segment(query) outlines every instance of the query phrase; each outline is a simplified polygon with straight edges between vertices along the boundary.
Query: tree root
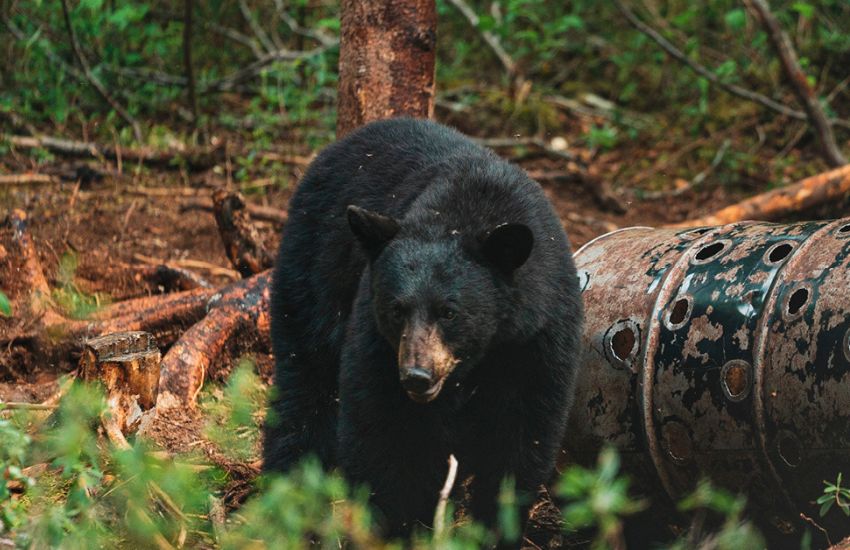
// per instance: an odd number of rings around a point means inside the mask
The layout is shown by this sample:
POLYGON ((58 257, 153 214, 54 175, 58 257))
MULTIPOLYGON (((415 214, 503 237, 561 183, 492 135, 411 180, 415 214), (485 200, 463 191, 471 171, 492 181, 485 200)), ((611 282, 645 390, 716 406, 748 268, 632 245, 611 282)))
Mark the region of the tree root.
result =
POLYGON ((80 352, 86 339, 116 332, 131 331, 144 331, 152 334, 160 348, 171 347, 164 356, 161 364, 159 405, 165 408, 172 406, 192 406, 207 374, 223 357, 231 357, 247 345, 267 349, 269 345, 269 298, 270 270, 217 289, 208 288, 200 281, 172 268, 165 267, 167 274, 177 276, 177 286, 195 287, 173 293, 125 300, 101 309, 85 320, 70 319, 58 312, 51 300, 51 289, 27 227, 27 213, 16 209, 8 218, 12 233, 4 263, 0 263, 0 271, 9 270, 5 276, 15 280, 16 290, 13 295, 15 317, 5 324, 12 327, 0 339, 0 347, 22 346, 55 362, 73 362, 80 352))

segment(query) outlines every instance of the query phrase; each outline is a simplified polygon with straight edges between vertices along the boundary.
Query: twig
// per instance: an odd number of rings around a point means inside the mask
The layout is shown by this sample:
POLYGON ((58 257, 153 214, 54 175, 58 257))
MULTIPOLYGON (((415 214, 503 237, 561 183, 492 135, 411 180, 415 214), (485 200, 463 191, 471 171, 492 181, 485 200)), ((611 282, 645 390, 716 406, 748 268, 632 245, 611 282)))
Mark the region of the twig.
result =
POLYGON ((132 115, 114 99, 102 83, 93 74, 79 44, 70 16, 67 0, 61 0, 64 21, 75 56, 83 71, 88 81, 110 106, 132 127, 135 137, 138 142, 142 142, 142 135, 140 127, 138 123, 132 115))
POLYGON ((275 4, 278 14, 281 19, 290 29, 293 33, 310 38, 318 42, 324 46, 329 47, 336 44, 336 39, 321 32, 310 29, 300 25, 296 19, 289 14, 282 0, 275 0, 275 4))
POLYGON ((822 146, 825 159, 830 166, 836 168, 848 163, 837 144, 832 129, 823 108, 808 81, 789 38, 772 12, 766 0, 743 0, 752 10, 756 13, 774 46, 796 97, 803 106, 809 121, 822 146))
MULTIPOLYGON (((650 38, 672 57, 684 64, 694 72, 729 93, 758 104, 784 115, 799 120, 807 121, 808 117, 805 112, 793 109, 768 97, 761 94, 730 83, 724 82, 717 74, 691 59, 654 29, 642 21, 620 0, 614 0, 618 8, 630 24, 650 38)), ((850 121, 832 118, 829 122, 834 125, 850 128, 850 121)))
POLYGON ((816 522, 810 517, 801 512, 800 514, 800 518, 809 523, 819 530, 823 533, 827 541, 828 547, 834 547, 829 535, 828 531, 816 522))
POLYGON ((203 94, 212 91, 231 91, 242 83, 255 77, 270 64, 282 61, 293 61, 307 59, 321 54, 331 47, 335 46, 339 43, 335 40, 332 44, 303 51, 297 51, 282 49, 272 51, 244 67, 222 78, 203 84, 200 88, 203 94))
POLYGON ((584 164, 578 157, 568 151, 564 150, 555 149, 549 146, 543 139, 535 137, 510 137, 506 138, 482 138, 474 139, 477 143, 483 146, 497 149, 524 146, 533 146, 539 148, 549 155, 559 157, 571 161, 584 164))
POLYGON ((458 466, 458 462, 454 455, 450 454, 448 460, 448 470, 445 482, 440 492, 438 502, 435 511, 433 523, 434 531, 434 540, 438 541, 442 540, 445 534, 445 519, 448 500, 456 480, 458 466))
POLYGON ((490 48, 503 66, 509 77, 513 77, 517 75, 517 64, 508 53, 504 50, 498 37, 488 30, 483 30, 479 27, 480 19, 471 7, 463 0, 448 0, 467 19, 471 26, 479 31, 484 41, 490 48))
POLYGON ((30 173, 25 173, 23 174, 8 174, 0 175, 0 185, 18 185, 41 184, 57 183, 59 180, 53 176, 48 174, 30 173))
POLYGON ((257 22, 244 0, 238 0, 239 7, 244 19, 245 19, 252 31, 259 41, 268 52, 273 52, 278 49, 274 45, 260 25, 257 22))
POLYGON ((234 29, 210 22, 204 25, 205 27, 234 41, 244 45, 250 49, 256 58, 262 57, 265 54, 259 46, 252 38, 234 29))
POLYGON ((639 195, 641 199, 648 200, 654 200, 672 197, 677 197, 696 188, 702 184, 705 180, 721 163, 732 141, 726 139, 717 151, 710 165, 701 171, 689 182, 685 185, 670 191, 644 192, 639 195))
MULTIPOLYGON (((119 450, 128 451, 133 449, 122 432, 117 422, 116 423, 108 410, 101 415, 101 423, 105 432, 110 440, 119 450)), ((167 493, 155 482, 149 480, 148 487, 154 497, 158 499, 165 509, 182 522, 180 523, 185 523, 187 518, 183 511, 178 507, 167 493)))

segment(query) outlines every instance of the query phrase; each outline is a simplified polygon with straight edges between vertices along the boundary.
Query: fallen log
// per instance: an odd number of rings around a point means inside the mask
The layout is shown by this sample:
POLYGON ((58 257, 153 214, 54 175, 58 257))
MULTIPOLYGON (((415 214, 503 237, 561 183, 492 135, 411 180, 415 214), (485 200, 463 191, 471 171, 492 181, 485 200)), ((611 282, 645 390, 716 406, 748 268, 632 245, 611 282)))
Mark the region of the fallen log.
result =
POLYGON ((267 347, 270 338, 269 301, 270 270, 227 286, 209 302, 207 315, 183 334, 164 357, 161 365, 160 394, 157 404, 158 408, 194 406, 197 395, 210 368, 220 357, 223 351, 239 337, 253 337, 259 340, 262 347, 267 347))
POLYGON ((157 150, 149 148, 126 148, 108 146, 91 142, 85 142, 45 136, 33 137, 28 136, 4 135, 0 141, 5 141, 14 147, 27 148, 41 148, 56 154, 68 156, 112 160, 126 162, 139 162, 148 166, 166 169, 180 169, 185 167, 192 171, 203 171, 225 161, 225 149, 224 144, 209 148, 188 148, 184 150, 157 150))
POLYGON ((850 164, 836 169, 804 179, 797 183, 763 193, 726 207, 710 215, 669 225, 669 227, 692 227, 721 225, 743 220, 755 220, 772 221, 779 220, 785 216, 834 201, 844 199, 850 196, 850 164))

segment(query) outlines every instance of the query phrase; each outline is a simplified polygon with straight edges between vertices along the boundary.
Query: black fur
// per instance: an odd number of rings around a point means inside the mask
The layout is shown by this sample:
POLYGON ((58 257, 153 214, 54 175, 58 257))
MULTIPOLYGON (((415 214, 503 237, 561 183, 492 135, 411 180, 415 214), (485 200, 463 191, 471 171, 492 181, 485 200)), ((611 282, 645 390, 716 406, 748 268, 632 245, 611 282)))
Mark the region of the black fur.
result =
POLYGON ((578 284, 567 236, 541 188, 521 170, 453 130, 426 120, 396 119, 369 124, 327 148, 314 160, 292 199, 275 270, 272 297, 272 340, 276 357, 276 391, 265 434, 265 469, 284 472, 309 452, 318 456, 326 467, 340 466, 351 481, 368 484, 389 536, 405 534, 418 522, 429 525, 447 469, 447 457, 452 452, 459 460, 461 477, 473 475, 470 511, 488 525, 495 521, 497 493, 503 476, 513 476, 518 490, 530 501, 538 486, 548 480, 563 436, 579 360, 578 342, 582 313, 578 284), (424 404, 412 401, 399 381, 398 346, 404 320, 414 309, 439 326, 443 340, 460 361, 435 401, 424 404))

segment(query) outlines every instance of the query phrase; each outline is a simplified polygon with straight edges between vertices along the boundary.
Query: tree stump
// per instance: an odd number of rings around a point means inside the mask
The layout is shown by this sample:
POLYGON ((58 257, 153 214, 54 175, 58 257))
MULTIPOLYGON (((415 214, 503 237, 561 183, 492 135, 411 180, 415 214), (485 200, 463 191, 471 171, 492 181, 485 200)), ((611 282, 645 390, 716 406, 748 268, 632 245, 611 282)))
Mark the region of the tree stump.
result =
POLYGON ((86 340, 80 362, 82 379, 88 381, 97 381, 103 384, 107 394, 110 416, 104 423, 108 430, 116 429, 125 434, 134 432, 150 415, 157 400, 159 383, 161 356, 152 335, 142 331, 113 333, 86 340))

